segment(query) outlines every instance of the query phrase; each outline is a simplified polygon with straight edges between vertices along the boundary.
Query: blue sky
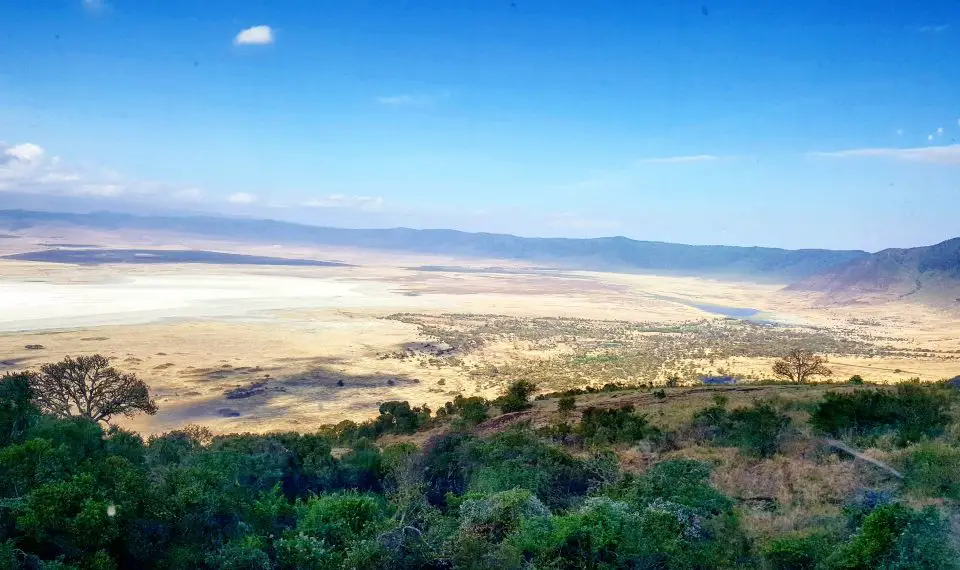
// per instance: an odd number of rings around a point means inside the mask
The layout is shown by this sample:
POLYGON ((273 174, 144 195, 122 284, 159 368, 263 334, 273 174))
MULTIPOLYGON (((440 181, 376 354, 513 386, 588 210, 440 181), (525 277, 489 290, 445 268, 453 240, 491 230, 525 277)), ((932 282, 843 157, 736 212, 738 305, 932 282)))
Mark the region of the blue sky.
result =
POLYGON ((0 204, 38 203, 102 209, 158 209, 250 215, 331 225, 441 227, 547 236, 625 235, 633 238, 695 243, 875 249, 930 244, 960 233, 960 5, 953 1, 758 3, 754 1, 646 2, 619 0, 358 0, 324 1, 168 0, 5 0, 0 9, 0 204))

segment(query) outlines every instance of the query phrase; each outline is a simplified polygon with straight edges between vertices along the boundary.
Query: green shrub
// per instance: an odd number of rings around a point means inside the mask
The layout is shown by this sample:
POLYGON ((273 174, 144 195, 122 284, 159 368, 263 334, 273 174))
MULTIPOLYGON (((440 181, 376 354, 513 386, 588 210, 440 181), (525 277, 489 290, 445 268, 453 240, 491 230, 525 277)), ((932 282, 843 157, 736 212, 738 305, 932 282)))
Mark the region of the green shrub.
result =
POLYGON ((859 375, 854 375, 849 378, 848 382, 851 384, 856 385, 861 385, 864 383, 864 379, 859 375))
POLYGON ((656 429, 649 426, 646 416, 635 414, 633 406, 628 405, 615 409, 608 409, 588 408, 583 411, 581 422, 577 425, 576 430, 583 437, 586 442, 593 444, 607 444, 638 441, 657 433, 656 429))
POLYGON ((516 428, 501 433, 487 439, 475 441, 465 456, 465 470, 469 490, 484 493, 493 493, 517 488, 526 489, 537 495, 551 509, 567 507, 596 484, 598 475, 590 470, 587 461, 574 457, 562 448, 540 441, 530 429, 516 428))
POLYGON ((381 499, 373 495, 348 492, 321 496, 311 498, 297 507, 297 521, 296 528, 298 532, 321 539, 331 548, 343 548, 356 540, 372 536, 385 519, 384 506, 381 499))
POLYGON ((644 506, 658 499, 672 502, 689 508, 701 515, 716 515, 730 510, 733 505, 732 501, 711 486, 709 481, 710 469, 704 462, 685 459, 663 461, 655 464, 645 473, 637 477, 626 476, 610 491, 614 498, 619 498, 637 506, 644 506))
POLYGON ((888 432, 895 432, 901 445, 926 437, 933 437, 941 433, 950 420, 948 413, 950 398, 944 390, 936 386, 924 386, 917 384, 901 384, 894 390, 860 390, 850 393, 827 393, 814 409, 809 423, 817 430, 835 436, 851 433, 855 435, 873 437, 888 432))
POLYGON ((784 536, 773 540, 763 546, 761 550, 761 555, 765 566, 771 570, 815 570, 830 553, 836 540, 828 534, 816 532, 811 534, 784 536))
POLYGON ((920 511, 915 511, 901 504, 887 504, 878 507, 864 519, 857 533, 847 542, 835 550, 825 563, 825 568, 854 570, 895 569, 941 569, 948 570, 957 568, 957 555, 952 546, 947 525, 935 508, 927 507, 920 511))
POLYGON ((658 399, 666 399, 666 392, 662 389, 658 389, 652 393, 655 398, 658 399))
POLYGON ((573 411, 576 406, 576 401, 575 396, 571 395, 567 395, 559 398, 558 403, 558 410, 561 414, 566 415, 573 411))
POLYGON ((500 407, 503 413, 508 413, 522 411, 530 408, 529 398, 536 390, 536 386, 528 381, 521 380, 511 384, 504 395, 499 398, 496 402, 500 407))
POLYGON ((702 438, 724 445, 737 447, 749 454, 761 457, 769 457, 777 453, 789 429, 791 422, 789 417, 780 413, 768 403, 754 402, 752 406, 726 411, 726 398, 718 397, 714 405, 695 414, 692 423, 702 438))
POLYGON ((903 472, 907 489, 918 495, 928 497, 941 497, 953 499, 960 499, 960 449, 941 443, 935 443, 931 442, 918 445, 909 451, 903 460, 903 472))

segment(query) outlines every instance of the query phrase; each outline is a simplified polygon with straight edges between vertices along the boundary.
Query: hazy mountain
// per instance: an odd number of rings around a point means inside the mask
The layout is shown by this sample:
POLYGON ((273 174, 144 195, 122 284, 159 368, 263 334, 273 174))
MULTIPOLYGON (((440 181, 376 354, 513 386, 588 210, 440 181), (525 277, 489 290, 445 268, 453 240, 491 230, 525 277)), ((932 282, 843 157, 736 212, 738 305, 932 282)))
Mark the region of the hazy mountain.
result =
POLYGON ((820 272, 791 285, 788 289, 820 292, 826 294, 830 300, 838 302, 851 302, 887 299, 915 298, 926 301, 944 301, 957 302, 960 295, 960 238, 954 238, 935 245, 905 249, 887 249, 820 272))
POLYGON ((347 229, 311 226, 278 221, 205 216, 140 216, 107 212, 84 213, 57 213, 23 210, 0 210, 0 230, 13 231, 44 225, 70 225, 102 230, 134 229, 162 231, 261 243, 317 244, 529 261, 570 269, 612 270, 714 276, 743 276, 774 281, 794 281, 855 260, 867 258, 869 254, 862 251, 840 251, 816 249, 796 250, 756 247, 716 246, 698 246, 633 240, 623 237, 584 239, 552 238, 529 238, 503 234, 475 233, 441 229, 420 230, 404 228, 382 229, 347 229))

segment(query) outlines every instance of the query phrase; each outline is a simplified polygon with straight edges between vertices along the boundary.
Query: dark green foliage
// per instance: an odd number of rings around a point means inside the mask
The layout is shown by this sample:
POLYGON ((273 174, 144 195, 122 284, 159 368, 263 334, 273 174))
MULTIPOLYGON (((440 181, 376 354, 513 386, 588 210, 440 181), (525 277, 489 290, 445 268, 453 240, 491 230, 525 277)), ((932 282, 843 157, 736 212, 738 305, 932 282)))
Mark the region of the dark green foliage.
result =
POLYGON ((609 491, 612 496, 638 506, 645 506, 658 499, 669 501, 684 506, 701 515, 715 515, 728 511, 733 505, 732 501, 720 493, 709 484, 710 468, 702 462, 684 459, 660 462, 651 467, 649 471, 638 477, 626 477, 609 491))
POLYGON ((6 374, 0 377, 0 446, 21 441, 24 434, 39 416, 39 412, 33 403, 33 392, 31 386, 31 374, 24 372, 13 374, 6 374))
POLYGON ((646 416, 635 414, 633 406, 628 405, 615 409, 608 409, 588 408, 583 411, 581 421, 576 428, 576 432, 580 434, 588 444, 607 444, 637 441, 655 435, 659 431, 649 425, 646 416))
POLYGON ((917 441, 925 436, 932 437, 942 433, 950 419, 948 414, 951 398, 948 391, 936 386, 924 386, 917 384, 903 384, 892 390, 860 390, 849 393, 827 393, 811 414, 810 424, 816 429, 831 435, 838 436, 850 433, 859 436, 875 436, 887 432, 895 432, 901 444, 917 441))
POLYGON ((723 445, 737 447, 749 454, 760 457, 768 457, 776 454, 789 429, 791 421, 789 417, 780 413, 768 403, 755 402, 749 407, 739 408, 729 412, 726 408, 726 399, 718 397, 714 405, 695 414, 692 425, 702 438, 723 445))
POLYGON ((660 389, 656 390, 652 393, 654 397, 661 400, 666 399, 666 393, 663 389, 660 389))
MULTIPOLYGON (((261 570, 412 569, 606 569, 818 568, 955 568, 944 520, 933 510, 916 511, 894 503, 889 496, 871 492, 845 510, 849 526, 826 524, 823 532, 781 537, 752 550, 740 526, 734 502, 711 485, 709 465, 686 459, 660 461, 638 476, 620 472, 620 459, 609 446, 657 434, 629 405, 618 409, 584 409, 580 423, 552 430, 559 440, 589 442, 591 448, 555 446, 525 424, 489 435, 495 422, 473 429, 487 415, 488 403, 479 398, 457 398, 439 414, 459 416, 443 425, 450 430, 418 447, 408 442, 387 444, 376 435, 406 433, 434 426, 425 407, 412 408, 405 402, 386 402, 374 421, 323 426, 314 434, 287 433, 214 435, 196 425, 149 438, 79 418, 59 419, 16 406, 7 406, 10 430, 0 446, 0 568, 261 570)), ((729 412, 722 399, 696 417, 704 433, 762 456, 772 451, 762 443, 777 439, 786 426, 773 408, 761 404, 729 412)), ((960 453, 942 443, 924 443, 903 452, 906 488, 917 495, 954 497, 960 453)), ((0 396, 16 401, 17 384, 0 385, 0 396)), ((512 391, 516 402, 527 402, 533 386, 512 391)))
POLYGON ((485 399, 477 396, 471 397, 464 397, 461 395, 457 395, 452 402, 447 402, 437 413, 437 417, 459 415, 468 427, 479 424, 487 419, 487 412, 489 404, 485 399))
POLYGON ((916 495, 935 498, 948 498, 960 501, 960 449, 945 444, 932 442, 921 444, 910 450, 903 460, 903 471, 906 487, 916 495))
POLYGON ((854 375, 849 378, 848 382, 851 384, 856 385, 861 385, 864 383, 864 379, 859 375, 854 375))
POLYGON ((878 568, 903 569, 954 569, 958 567, 956 556, 951 547, 947 525, 934 508, 928 507, 920 511, 915 511, 901 504, 886 504, 878 507, 864 519, 857 533, 846 543, 835 550, 826 561, 825 566, 831 569, 860 570, 873 570, 878 568))
POLYGON ((597 482, 597 475, 591 471, 585 461, 574 457, 561 448, 541 442, 531 430, 520 428, 500 433, 486 440, 476 440, 467 451, 465 460, 467 488, 473 491, 490 493, 519 488, 533 492, 550 508, 566 507, 583 495, 597 482))
POLYGON ((825 533, 814 533, 803 535, 792 535, 776 538, 762 547, 762 558, 767 568, 779 570, 815 570, 820 566, 830 553, 836 542, 835 538, 825 533))
POLYGON ((558 411, 562 414, 567 415, 575 409, 576 405, 576 401, 575 396, 571 395, 566 395, 561 397, 558 401, 558 411))
POLYGON ((496 402, 504 413, 508 413, 521 411, 530 408, 529 397, 536 391, 536 386, 528 381, 521 380, 511 384, 508 388, 506 394, 500 397, 496 402))

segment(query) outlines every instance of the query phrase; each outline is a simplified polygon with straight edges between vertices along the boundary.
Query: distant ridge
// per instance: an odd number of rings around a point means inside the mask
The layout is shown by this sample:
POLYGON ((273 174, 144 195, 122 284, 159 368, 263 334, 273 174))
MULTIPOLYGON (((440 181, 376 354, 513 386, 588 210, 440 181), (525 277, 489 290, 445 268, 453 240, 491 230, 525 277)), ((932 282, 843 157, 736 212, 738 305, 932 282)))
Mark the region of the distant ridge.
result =
POLYGON ((11 231, 46 225, 70 225, 101 230, 137 229, 162 231, 263 243, 290 243, 343 246, 423 253, 518 260, 549 264, 567 269, 632 271, 720 277, 747 277, 771 281, 792 282, 868 256, 864 251, 815 249, 791 250, 775 248, 727 246, 699 246, 635 240, 624 237, 611 237, 584 239, 564 238, 529 238, 503 234, 475 233, 444 229, 350 229, 323 227, 269 220, 203 216, 141 216, 108 212, 80 213, 59 213, 24 210, 0 210, 0 229, 11 231))
POLYGON ((865 302, 879 300, 895 300, 913 298, 926 302, 943 301, 953 304, 960 302, 960 237, 929 246, 904 249, 894 248, 884 250, 823 271, 805 278, 789 286, 789 290, 822 292, 831 301, 842 303, 865 302))

